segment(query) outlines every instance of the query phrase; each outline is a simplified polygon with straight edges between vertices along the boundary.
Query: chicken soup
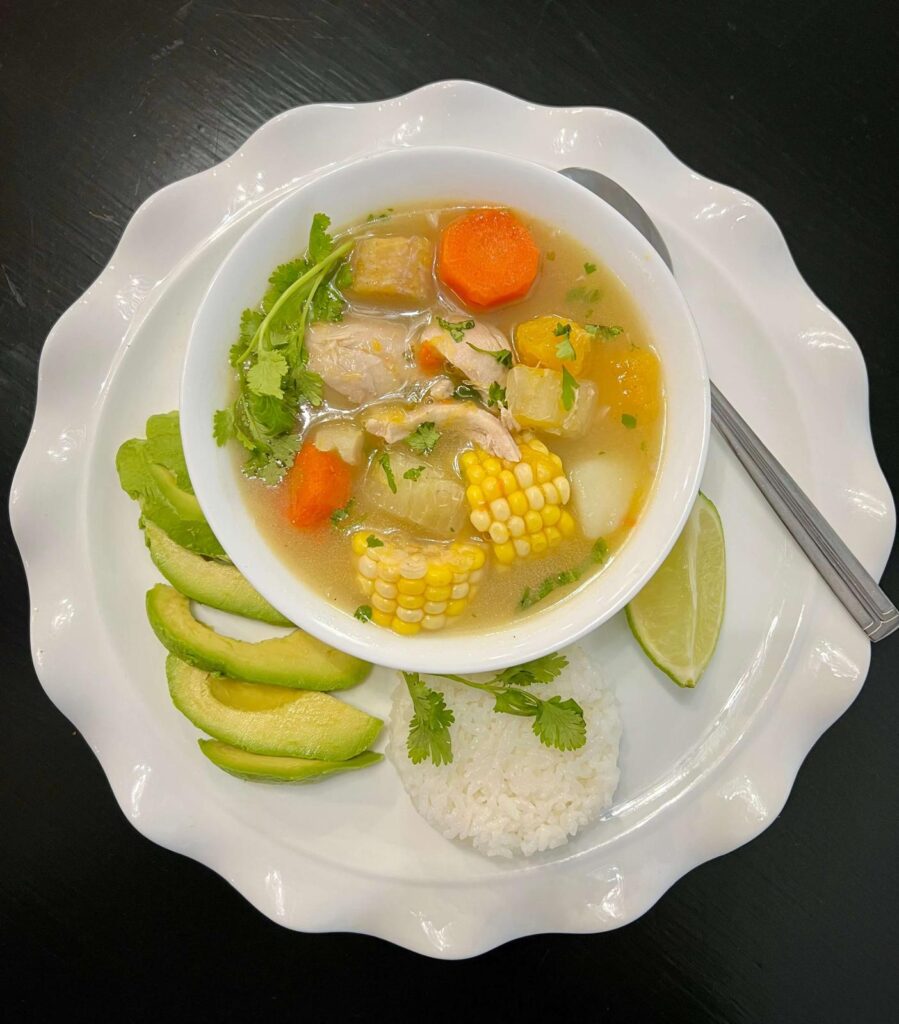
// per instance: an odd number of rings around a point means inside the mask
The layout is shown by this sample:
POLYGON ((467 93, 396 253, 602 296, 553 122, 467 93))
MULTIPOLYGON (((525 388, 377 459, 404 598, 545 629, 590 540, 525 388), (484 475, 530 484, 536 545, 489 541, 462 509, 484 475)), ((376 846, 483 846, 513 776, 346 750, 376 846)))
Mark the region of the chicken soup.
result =
POLYGON ((268 542, 305 582, 356 618, 409 637, 450 628, 460 632, 503 624, 559 600, 610 562, 636 525, 656 475, 665 419, 663 376, 656 353, 626 292, 601 261, 601 239, 595 252, 523 212, 437 203, 427 208, 374 210, 365 222, 332 237, 326 216, 316 215, 305 255, 275 269, 259 306, 244 312, 231 360, 235 370, 234 404, 216 415, 216 437, 242 453, 243 490, 253 514, 268 542))

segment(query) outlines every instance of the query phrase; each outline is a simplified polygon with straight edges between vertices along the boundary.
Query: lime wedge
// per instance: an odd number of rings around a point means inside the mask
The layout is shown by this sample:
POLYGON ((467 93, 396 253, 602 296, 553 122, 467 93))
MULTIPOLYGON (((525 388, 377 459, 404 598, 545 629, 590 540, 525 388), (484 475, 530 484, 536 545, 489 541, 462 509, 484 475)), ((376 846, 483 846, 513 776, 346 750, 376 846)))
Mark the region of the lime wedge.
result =
POLYGON ((656 573, 626 608, 627 620, 636 639, 652 662, 681 687, 694 687, 714 654, 724 614, 726 581, 725 540, 720 517, 714 504, 700 492, 681 535, 656 573))

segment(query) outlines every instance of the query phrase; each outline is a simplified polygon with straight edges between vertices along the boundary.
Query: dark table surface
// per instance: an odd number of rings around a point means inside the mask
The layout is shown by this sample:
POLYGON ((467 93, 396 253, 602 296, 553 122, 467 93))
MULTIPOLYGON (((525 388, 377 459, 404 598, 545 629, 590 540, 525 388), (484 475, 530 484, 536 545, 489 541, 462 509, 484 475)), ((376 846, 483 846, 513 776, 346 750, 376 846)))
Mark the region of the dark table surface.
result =
MULTIPOLYGON (((756 196, 776 218, 811 289, 852 329, 868 361, 874 439, 888 479, 899 485, 897 414, 896 14, 882 2, 538 2, 290 2, 283 0, 154 0, 150 2, 1 0, 0 5, 0 458, 9 480, 33 416, 38 355, 49 328, 103 268, 133 210, 161 186, 224 159, 255 128, 287 107, 321 100, 358 101, 389 96, 442 77, 477 78, 539 103, 617 107, 645 122, 691 167, 756 196)), ((42 1019, 49 1002, 63 997, 69 1013, 125 1020, 248 1019, 296 1013, 306 1020, 466 1018, 481 1001, 502 1021, 534 1008, 570 1019, 722 1021, 884 1021, 897 1019, 897 750, 899 639, 877 647, 863 694, 809 755, 782 816, 751 845, 691 872, 637 923, 604 936, 543 936, 521 940, 472 961, 442 965, 358 935, 296 935, 273 926, 208 869, 145 841, 124 819, 88 746, 44 696, 30 663, 27 586, 7 523, 2 524, 4 719, 0 749, 0 941, 5 979, 3 1004, 16 1020, 42 1019)), ((884 580, 899 595, 899 566, 894 558, 884 580)))

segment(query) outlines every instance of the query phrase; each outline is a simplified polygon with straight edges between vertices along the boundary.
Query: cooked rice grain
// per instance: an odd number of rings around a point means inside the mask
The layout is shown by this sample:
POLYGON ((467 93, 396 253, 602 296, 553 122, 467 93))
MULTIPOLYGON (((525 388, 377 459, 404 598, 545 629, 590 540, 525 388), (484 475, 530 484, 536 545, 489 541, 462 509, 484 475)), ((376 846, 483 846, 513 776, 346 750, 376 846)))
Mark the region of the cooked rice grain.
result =
POLYGON ((554 683, 534 686, 534 693, 544 698, 558 694, 575 699, 584 710, 588 742, 578 750, 565 752, 544 746, 532 732, 532 719, 494 713, 490 695, 448 680, 426 680, 441 691, 456 717, 452 729, 453 763, 438 767, 427 761, 415 766, 407 756, 406 741, 413 706, 402 680, 395 691, 388 727, 387 753, 418 812, 446 838, 470 841, 476 850, 491 856, 528 855, 560 846, 610 805, 619 777, 617 763, 621 728, 617 703, 598 669, 577 646, 564 651, 570 664, 554 683))

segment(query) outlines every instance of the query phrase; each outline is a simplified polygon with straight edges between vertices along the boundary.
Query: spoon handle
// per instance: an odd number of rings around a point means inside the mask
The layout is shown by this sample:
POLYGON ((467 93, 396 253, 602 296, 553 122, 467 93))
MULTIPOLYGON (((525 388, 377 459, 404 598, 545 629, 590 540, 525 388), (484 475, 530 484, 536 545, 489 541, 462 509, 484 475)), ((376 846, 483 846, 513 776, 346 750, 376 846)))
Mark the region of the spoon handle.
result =
POLYGON ((811 501, 713 383, 711 387, 712 420, 763 495, 825 581, 872 641, 880 640, 899 628, 899 611, 831 527, 811 501))

